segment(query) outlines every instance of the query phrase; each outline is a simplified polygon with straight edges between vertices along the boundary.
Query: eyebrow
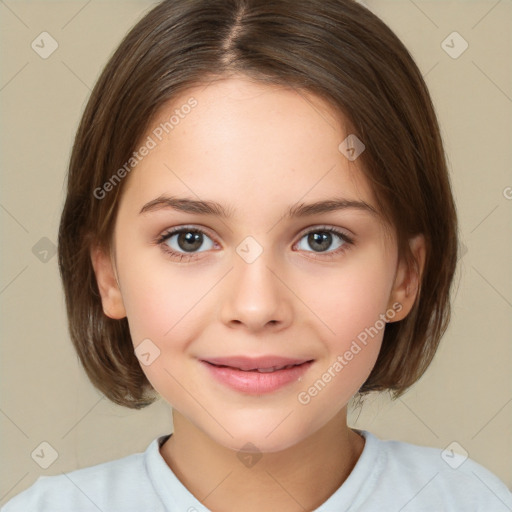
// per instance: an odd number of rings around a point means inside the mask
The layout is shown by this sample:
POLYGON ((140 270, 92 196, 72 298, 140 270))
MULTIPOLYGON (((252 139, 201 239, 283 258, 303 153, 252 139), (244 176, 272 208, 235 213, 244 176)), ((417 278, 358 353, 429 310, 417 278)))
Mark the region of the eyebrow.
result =
MULTIPOLYGON (((196 200, 189 198, 181 198, 162 195, 144 205, 138 214, 140 214, 167 209, 171 209, 182 212, 196 214, 208 215, 220 217, 224 219, 229 219, 233 217, 233 211, 214 201, 202 200, 196 200)), ((304 217, 319 214, 349 209, 355 209, 368 212, 375 216, 379 216, 378 211, 371 205, 363 201, 358 201, 339 198, 334 198, 307 204, 302 203, 290 206, 285 214, 285 218, 304 217)))

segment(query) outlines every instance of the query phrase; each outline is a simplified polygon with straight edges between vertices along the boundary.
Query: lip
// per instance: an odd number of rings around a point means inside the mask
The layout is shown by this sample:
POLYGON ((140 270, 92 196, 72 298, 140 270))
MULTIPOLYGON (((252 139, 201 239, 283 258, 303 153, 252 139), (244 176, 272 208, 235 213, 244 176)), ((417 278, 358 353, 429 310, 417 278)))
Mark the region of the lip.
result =
POLYGON ((278 356, 270 356, 251 358, 242 356, 238 357, 209 358, 199 361, 216 380, 236 391, 252 394, 261 394, 273 392, 297 380, 304 375, 312 364, 314 360, 308 359, 286 358, 278 356), (289 367, 279 369, 285 366, 289 367))
POLYGON ((308 361, 311 359, 287 358, 279 356, 262 356, 258 357, 234 356, 232 357, 219 357, 203 359, 207 362, 219 366, 224 366, 246 371, 258 369, 266 369, 274 367, 279 367, 291 365, 298 365, 308 361))

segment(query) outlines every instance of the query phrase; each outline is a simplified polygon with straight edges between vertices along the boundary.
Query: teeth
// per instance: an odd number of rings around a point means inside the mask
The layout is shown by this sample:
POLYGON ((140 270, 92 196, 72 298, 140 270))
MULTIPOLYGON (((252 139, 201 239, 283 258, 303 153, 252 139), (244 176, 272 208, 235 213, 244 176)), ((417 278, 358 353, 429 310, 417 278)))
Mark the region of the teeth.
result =
POLYGON ((296 365, 291 364, 293 365, 289 365, 280 367, 274 367, 262 369, 257 369, 258 372, 263 373, 268 373, 283 369, 287 369, 291 368, 296 365))
MULTIPOLYGON (((289 364, 291 365, 281 366, 277 366, 266 368, 258 368, 249 370, 245 370, 237 368, 236 369, 240 371, 250 372, 271 373, 279 370, 292 368, 293 367, 298 365, 294 364, 289 364)), ((213 365, 219 367, 230 368, 229 366, 221 365, 213 365)))
POLYGON ((276 371, 278 369, 282 369, 277 367, 272 367, 270 368, 265 368, 257 369, 258 372, 263 373, 270 373, 276 371))

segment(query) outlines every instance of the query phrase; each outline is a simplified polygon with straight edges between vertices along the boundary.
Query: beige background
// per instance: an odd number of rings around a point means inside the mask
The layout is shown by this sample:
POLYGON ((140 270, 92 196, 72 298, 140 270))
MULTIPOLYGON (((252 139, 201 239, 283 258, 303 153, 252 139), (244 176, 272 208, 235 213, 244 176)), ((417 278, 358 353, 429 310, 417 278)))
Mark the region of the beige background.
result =
MULTIPOLYGON (((26 1, 0 0, 0 33, 3 55, 0 82, 2 120, 0 220, 2 232, 2 260, 0 282, 2 353, 2 381, 0 407, 3 460, 0 481, 0 504, 31 485, 39 475, 49 475, 114 459, 145 449, 153 438, 171 431, 171 413, 163 400, 141 412, 112 405, 91 386, 79 366, 68 337, 56 256, 52 255, 63 198, 64 177, 74 134, 88 95, 108 57, 129 29, 153 3, 146 1, 26 1), (30 47, 33 40, 45 30, 58 42, 58 50, 44 60, 30 47), (58 459, 47 469, 40 468, 30 455, 45 440, 58 452, 58 459), (40 259, 48 249, 46 263, 40 259)), ((459 266, 453 320, 434 361, 425 376, 402 398, 392 403, 384 396, 370 398, 360 414, 351 413, 350 425, 374 432, 377 436, 442 448, 456 441, 474 458, 512 487, 512 343, 512 259, 511 64, 512 2, 508 0, 470 1, 366 0, 365 4, 391 26, 413 54, 428 83, 439 116, 451 170, 465 252, 459 266), (454 60, 444 51, 440 43, 455 30, 470 44, 467 50, 454 60)))

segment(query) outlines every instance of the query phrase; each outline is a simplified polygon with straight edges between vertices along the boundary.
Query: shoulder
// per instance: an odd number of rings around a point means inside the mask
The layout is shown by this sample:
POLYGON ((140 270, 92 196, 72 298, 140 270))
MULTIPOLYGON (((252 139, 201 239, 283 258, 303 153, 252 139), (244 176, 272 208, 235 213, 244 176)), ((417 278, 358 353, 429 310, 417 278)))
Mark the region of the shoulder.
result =
POLYGON ((381 440, 370 434, 374 447, 379 450, 382 463, 382 478, 386 480, 386 487, 394 492, 398 489, 405 506, 404 510, 460 510, 505 512, 512 510, 512 494, 503 481, 486 468, 467 456, 457 453, 457 448, 451 445, 445 449, 427 447, 399 441, 381 440))
POLYGON ((149 504, 152 510, 159 511, 158 505, 153 506, 152 500, 156 499, 151 487, 151 482, 147 475, 144 453, 137 453, 126 457, 105 463, 53 476, 40 476, 33 485, 10 500, 1 508, 1 512, 70 512, 85 512, 102 510, 115 511, 136 511, 144 510, 149 504))

